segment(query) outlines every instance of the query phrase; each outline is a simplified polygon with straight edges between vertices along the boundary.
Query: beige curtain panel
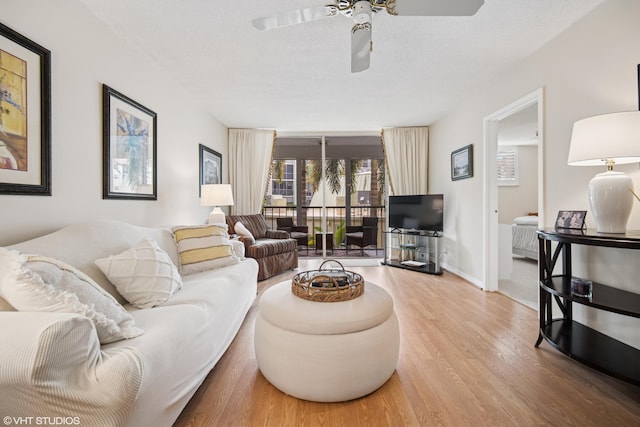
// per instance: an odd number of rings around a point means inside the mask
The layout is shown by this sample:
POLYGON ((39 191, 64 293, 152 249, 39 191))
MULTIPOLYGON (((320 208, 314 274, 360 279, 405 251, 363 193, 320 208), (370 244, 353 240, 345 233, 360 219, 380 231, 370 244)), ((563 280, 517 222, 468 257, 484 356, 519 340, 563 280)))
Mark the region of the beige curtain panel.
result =
POLYGON ((233 193, 235 204, 231 209, 232 215, 245 215, 261 213, 262 206, 269 174, 276 131, 272 130, 238 129, 229 129, 229 178, 233 193))
POLYGON ((427 171, 428 159, 428 149, 429 131, 428 127, 409 127, 407 128, 395 128, 383 129, 382 134, 383 146, 392 195, 403 195, 428 194, 428 175, 427 171))

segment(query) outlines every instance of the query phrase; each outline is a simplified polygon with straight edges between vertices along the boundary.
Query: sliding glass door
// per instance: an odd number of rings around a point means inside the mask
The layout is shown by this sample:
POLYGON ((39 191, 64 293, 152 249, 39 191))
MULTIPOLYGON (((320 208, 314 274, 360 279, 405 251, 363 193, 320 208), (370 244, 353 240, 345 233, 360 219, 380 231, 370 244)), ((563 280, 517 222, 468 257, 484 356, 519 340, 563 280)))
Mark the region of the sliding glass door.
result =
MULTIPOLYGON (((356 231, 353 227, 361 226, 363 217, 379 218, 375 241, 368 244, 366 250, 348 251, 350 255, 361 255, 376 256, 382 245, 381 232, 384 222, 384 170, 380 137, 332 137, 328 138, 281 138, 277 139, 272 168, 272 174, 268 187, 263 210, 265 217, 273 228, 277 228, 277 218, 292 217, 295 225, 307 227, 309 238, 309 256, 340 257, 347 254, 347 239, 345 235, 348 230, 356 231)), ((306 255, 306 251, 301 251, 300 255, 306 255)), ((352 242, 349 249, 356 245, 352 242)))

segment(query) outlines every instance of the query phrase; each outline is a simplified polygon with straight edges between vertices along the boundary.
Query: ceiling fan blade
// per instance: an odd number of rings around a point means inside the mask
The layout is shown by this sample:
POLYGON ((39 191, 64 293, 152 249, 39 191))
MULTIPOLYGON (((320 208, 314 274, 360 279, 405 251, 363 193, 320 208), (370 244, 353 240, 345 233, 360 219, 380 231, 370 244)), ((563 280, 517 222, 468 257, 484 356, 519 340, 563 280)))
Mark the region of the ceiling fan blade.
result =
POLYGON ((331 4, 326 6, 322 6, 295 10, 276 15, 253 19, 252 23, 255 28, 262 31, 298 24, 321 19, 333 16, 337 14, 337 8, 331 4))
POLYGON ((404 16, 470 16, 475 14, 484 3, 484 0, 397 0, 395 5, 387 8, 388 12, 393 15, 404 16))
POLYGON ((363 71, 369 68, 370 64, 370 56, 372 48, 371 29, 370 23, 365 23, 363 24, 357 24, 352 28, 351 47, 351 72, 355 73, 363 71))

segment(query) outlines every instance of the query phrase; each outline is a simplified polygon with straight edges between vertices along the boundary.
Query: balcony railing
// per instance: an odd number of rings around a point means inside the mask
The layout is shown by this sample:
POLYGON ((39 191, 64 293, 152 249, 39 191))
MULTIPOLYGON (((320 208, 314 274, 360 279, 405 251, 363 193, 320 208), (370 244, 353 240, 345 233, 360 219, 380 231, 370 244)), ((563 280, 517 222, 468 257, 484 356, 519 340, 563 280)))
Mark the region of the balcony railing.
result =
MULTIPOLYGON (((327 222, 327 227, 326 232, 330 232, 334 234, 334 239, 339 236, 338 229, 343 225, 357 226, 362 224, 362 217, 378 217, 378 231, 376 248, 382 248, 382 232, 385 222, 385 210, 384 206, 353 206, 349 208, 349 222, 347 225, 347 210, 345 206, 327 206, 326 210, 327 222)), ((280 217, 292 217, 296 225, 302 226, 307 225, 309 234, 312 240, 317 232, 322 231, 322 208, 305 206, 299 207, 291 205, 287 206, 263 206, 262 213, 268 225, 271 229, 277 229, 277 224, 276 219, 280 217)), ((344 241, 339 242, 335 240, 336 247, 344 247, 344 241)))

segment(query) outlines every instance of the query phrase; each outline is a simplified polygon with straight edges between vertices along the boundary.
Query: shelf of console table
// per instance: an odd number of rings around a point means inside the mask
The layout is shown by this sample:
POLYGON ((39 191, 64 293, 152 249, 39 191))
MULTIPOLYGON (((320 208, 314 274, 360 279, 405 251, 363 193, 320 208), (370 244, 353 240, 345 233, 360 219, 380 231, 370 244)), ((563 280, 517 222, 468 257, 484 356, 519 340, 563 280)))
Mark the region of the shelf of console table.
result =
POLYGON ((630 232, 626 234, 605 234, 575 230, 538 230, 539 246, 540 329, 536 347, 545 339, 553 347, 572 358, 586 365, 628 382, 640 385, 640 350, 573 320, 572 315, 572 304, 575 303, 627 316, 640 318, 640 294, 634 293, 592 281, 592 294, 590 298, 572 295, 571 290, 571 244, 632 249, 640 249, 640 232, 630 232), (563 314, 563 318, 553 318, 552 305, 555 300, 563 314), (563 272, 559 275, 552 275, 556 262, 562 260, 563 272), (552 241, 558 242, 556 248, 552 251, 552 241))

